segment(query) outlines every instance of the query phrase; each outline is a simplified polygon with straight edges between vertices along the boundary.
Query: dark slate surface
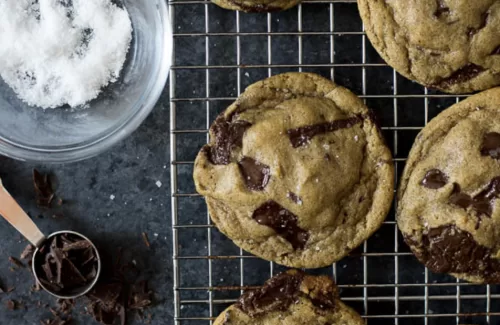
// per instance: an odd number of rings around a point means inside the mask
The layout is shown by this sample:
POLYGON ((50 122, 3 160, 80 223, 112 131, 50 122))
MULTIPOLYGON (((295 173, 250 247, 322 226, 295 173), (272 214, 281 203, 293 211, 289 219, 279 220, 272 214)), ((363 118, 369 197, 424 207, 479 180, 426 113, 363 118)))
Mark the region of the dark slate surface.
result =
MULTIPOLYGON (((154 111, 140 128, 133 135, 110 151, 99 156, 82 162, 57 166, 47 166, 16 161, 0 157, 0 176, 5 186, 26 210, 33 216, 43 214, 43 218, 34 217, 35 222, 46 234, 59 230, 70 229, 78 231, 88 236, 100 247, 102 253, 116 257, 117 247, 124 247, 124 259, 134 260, 143 271, 142 277, 151 279, 150 285, 155 291, 155 306, 150 310, 154 316, 151 324, 170 324, 172 319, 171 246, 168 152, 169 142, 169 122, 168 95, 164 94, 154 111), (42 211, 36 207, 31 173, 34 168, 56 175, 57 194, 64 199, 63 207, 50 211, 42 211), (152 248, 148 250, 141 236, 142 231, 147 232, 152 248), (53 219, 53 213, 62 214, 63 218, 53 219), (156 181, 162 182, 161 188, 157 186, 156 181)), ((39 320, 51 315, 48 309, 35 307, 38 301, 53 305, 56 299, 43 292, 30 293, 30 288, 34 282, 28 270, 10 271, 9 255, 18 257, 26 243, 12 227, 2 219, 0 223, 0 237, 2 241, 0 248, 0 281, 6 287, 15 286, 15 291, 9 294, 0 294, 0 325, 10 325, 39 324, 39 320), (10 299, 24 303, 24 309, 13 311, 6 310, 5 303, 10 299)), ((77 320, 75 324, 95 324, 88 316, 79 314, 83 310, 78 307, 73 315, 77 320)), ((128 324, 143 324, 139 321, 132 320, 128 324)))

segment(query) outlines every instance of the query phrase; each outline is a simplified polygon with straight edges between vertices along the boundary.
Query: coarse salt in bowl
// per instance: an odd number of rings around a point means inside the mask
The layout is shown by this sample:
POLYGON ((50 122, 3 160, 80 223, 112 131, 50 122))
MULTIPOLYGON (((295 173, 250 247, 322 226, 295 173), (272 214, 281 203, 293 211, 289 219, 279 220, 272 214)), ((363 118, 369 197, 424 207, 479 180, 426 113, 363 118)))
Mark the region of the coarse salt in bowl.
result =
POLYGON ((132 39, 125 63, 117 81, 104 88, 97 98, 80 107, 72 108, 68 106, 46 109, 30 106, 21 100, 9 86, 0 77, 0 154, 21 160, 61 163, 82 160, 99 154, 126 137, 136 129, 153 109, 164 89, 171 63, 172 37, 166 2, 162 0, 112 0, 112 2, 122 5, 127 9, 133 28, 132 39))

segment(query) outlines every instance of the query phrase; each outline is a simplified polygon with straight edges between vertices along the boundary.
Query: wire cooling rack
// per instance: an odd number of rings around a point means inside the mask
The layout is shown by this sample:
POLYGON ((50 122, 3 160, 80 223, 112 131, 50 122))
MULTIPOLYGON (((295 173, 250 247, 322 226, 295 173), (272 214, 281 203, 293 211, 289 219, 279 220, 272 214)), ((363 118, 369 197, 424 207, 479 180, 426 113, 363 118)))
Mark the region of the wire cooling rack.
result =
MULTIPOLYGON (((270 277, 284 270, 281 266, 261 260, 243 251, 218 232, 211 222, 203 200, 195 191, 192 176, 193 161, 199 149, 208 139, 207 131, 211 123, 248 85, 272 75, 288 71, 316 72, 356 92, 375 111, 386 139, 395 156, 396 176, 400 177, 408 153, 418 132, 435 115, 461 98, 426 89, 400 76, 379 57, 365 36, 355 0, 306 1, 297 7, 284 12, 268 14, 248 14, 224 10, 207 1, 191 0, 171 0, 169 4, 174 33, 174 55, 170 81, 171 129, 171 166, 173 253, 173 272, 176 325, 209 324, 247 288, 258 286, 270 277)), ((369 324, 500 324, 500 291, 497 286, 472 285, 444 275, 430 273, 413 257, 398 231, 393 210, 380 230, 352 254, 331 267, 307 271, 314 274, 328 274, 335 278, 341 290, 341 298, 360 313, 369 324)))

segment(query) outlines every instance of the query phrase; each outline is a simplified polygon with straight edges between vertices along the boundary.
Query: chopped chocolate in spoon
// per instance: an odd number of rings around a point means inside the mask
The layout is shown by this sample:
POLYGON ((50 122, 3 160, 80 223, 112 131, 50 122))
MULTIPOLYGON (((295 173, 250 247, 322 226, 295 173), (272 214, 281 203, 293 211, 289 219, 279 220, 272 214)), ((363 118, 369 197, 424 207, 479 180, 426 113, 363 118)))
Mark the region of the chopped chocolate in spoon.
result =
POLYGON ((97 253, 89 241, 75 234, 60 234, 51 238, 40 248, 40 252, 35 256, 35 271, 41 284, 53 293, 61 295, 71 295, 78 294, 94 281, 97 276, 98 266, 98 262, 97 253))

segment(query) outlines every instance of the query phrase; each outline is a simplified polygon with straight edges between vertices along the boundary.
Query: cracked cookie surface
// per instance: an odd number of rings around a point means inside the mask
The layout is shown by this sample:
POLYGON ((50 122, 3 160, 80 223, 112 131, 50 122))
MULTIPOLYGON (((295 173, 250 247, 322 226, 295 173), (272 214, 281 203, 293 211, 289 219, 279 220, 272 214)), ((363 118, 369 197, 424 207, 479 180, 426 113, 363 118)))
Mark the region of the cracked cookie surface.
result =
POLYGON ((269 12, 274 12, 288 9, 296 5, 302 1, 300 0, 212 0, 212 2, 223 8, 233 10, 248 12, 260 13, 269 12))
POLYGON ((488 89, 500 84, 500 1, 492 0, 358 0, 359 9, 370 41, 385 61, 404 76, 425 86, 451 93, 468 93, 488 89))
POLYGON ((211 217, 217 227, 240 247, 262 258, 293 267, 315 268, 328 265, 342 258, 363 242, 380 227, 390 208, 393 195, 393 167, 391 153, 385 145, 379 130, 362 101, 349 91, 317 75, 306 73, 289 73, 275 76, 252 85, 212 124, 210 131, 210 143, 201 150, 195 162, 194 177, 197 191, 205 197, 211 217))
POLYGON ((500 283, 500 201, 500 88, 494 88, 469 98, 447 109, 431 121, 419 134, 408 158, 399 189, 397 219, 398 225, 406 241, 418 259, 432 271, 439 273, 449 273, 459 278, 473 282, 486 283, 500 283))
POLYGON ((296 270, 291 270, 275 276, 266 282, 261 288, 247 291, 239 298, 237 303, 225 310, 215 321, 214 325, 262 325, 285 324, 332 325, 360 325, 365 324, 361 317, 353 310, 341 302, 338 296, 337 288, 332 279, 326 276, 311 276, 296 270))

